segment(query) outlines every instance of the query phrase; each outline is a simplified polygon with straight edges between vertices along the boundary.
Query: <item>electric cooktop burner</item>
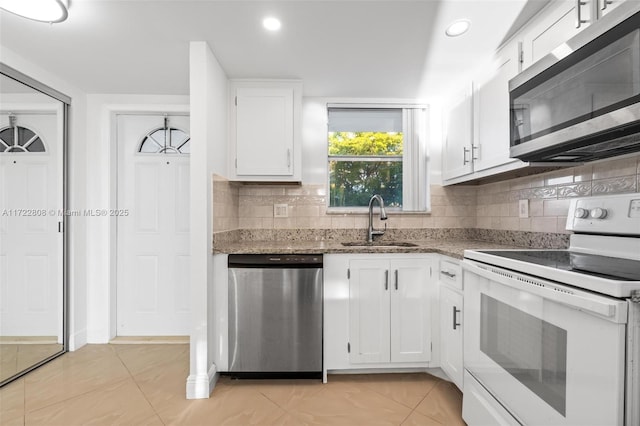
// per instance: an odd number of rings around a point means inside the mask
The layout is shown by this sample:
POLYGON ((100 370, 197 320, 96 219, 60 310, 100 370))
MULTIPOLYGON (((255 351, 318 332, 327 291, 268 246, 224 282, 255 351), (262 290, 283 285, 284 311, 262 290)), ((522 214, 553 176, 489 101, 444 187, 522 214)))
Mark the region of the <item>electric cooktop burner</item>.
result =
POLYGON ((547 251, 543 250, 503 251, 478 250, 480 252, 496 256, 562 270, 585 274, 608 279, 612 279, 626 281, 640 281, 640 261, 597 255, 588 254, 563 250, 553 250, 547 251))

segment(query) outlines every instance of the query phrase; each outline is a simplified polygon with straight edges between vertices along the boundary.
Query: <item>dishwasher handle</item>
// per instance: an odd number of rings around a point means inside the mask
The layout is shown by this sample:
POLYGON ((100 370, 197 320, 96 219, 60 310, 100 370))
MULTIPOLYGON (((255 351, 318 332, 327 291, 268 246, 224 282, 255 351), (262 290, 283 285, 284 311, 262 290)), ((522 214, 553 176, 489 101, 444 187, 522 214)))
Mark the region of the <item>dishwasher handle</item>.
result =
POLYGON ((259 268, 264 269, 275 268, 279 269, 296 268, 323 268, 323 254, 234 254, 230 254, 228 258, 228 268, 259 268))

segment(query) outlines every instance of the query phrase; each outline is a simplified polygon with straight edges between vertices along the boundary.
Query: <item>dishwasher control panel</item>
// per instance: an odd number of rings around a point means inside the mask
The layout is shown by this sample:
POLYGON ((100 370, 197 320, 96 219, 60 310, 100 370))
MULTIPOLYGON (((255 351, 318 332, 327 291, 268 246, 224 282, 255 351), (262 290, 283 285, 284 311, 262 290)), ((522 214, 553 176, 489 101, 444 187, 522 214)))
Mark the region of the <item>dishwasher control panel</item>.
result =
POLYGON ((304 254, 300 255, 294 254, 230 254, 228 258, 228 267, 262 268, 277 267, 277 268, 286 267, 310 267, 321 268, 323 264, 323 254, 304 254))

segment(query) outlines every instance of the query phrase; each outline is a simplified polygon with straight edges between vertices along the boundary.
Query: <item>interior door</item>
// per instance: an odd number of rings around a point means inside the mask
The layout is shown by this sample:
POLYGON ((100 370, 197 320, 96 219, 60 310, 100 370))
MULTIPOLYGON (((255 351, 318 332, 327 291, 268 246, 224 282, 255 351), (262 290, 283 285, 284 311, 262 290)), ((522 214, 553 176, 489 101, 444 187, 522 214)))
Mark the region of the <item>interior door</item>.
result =
POLYGON ((9 340, 53 345, 58 351, 63 346, 62 306, 63 290, 62 280, 63 236, 58 226, 63 209, 62 126, 62 111, 40 111, 0 111, 0 333, 5 343, 9 340))
POLYGON ((119 114, 116 119, 118 146, 118 187, 117 232, 118 245, 117 268, 117 334, 121 336, 152 336, 189 335, 189 292, 190 270, 189 239, 190 223, 189 212, 189 117, 185 115, 149 115, 119 114))

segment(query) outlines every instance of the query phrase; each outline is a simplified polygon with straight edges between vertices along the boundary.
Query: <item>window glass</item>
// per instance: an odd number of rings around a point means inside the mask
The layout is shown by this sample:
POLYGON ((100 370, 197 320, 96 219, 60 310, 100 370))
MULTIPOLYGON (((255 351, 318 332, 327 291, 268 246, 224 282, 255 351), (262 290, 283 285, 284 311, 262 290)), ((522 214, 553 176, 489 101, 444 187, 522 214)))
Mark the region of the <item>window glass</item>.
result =
POLYGON ((12 127, 7 127, 0 130, 0 152, 15 153, 20 153, 24 152, 37 153, 45 152, 45 147, 43 142, 39 136, 32 130, 21 126, 16 126, 12 127))
POLYGON ((139 147, 138 152, 143 153, 176 154, 190 154, 190 136, 185 132, 176 128, 158 128, 153 130, 143 137, 139 147))
POLYGON ((328 141, 329 197, 329 207, 366 207, 372 194, 378 194, 382 196, 387 206, 401 208, 403 204, 403 151, 404 147, 403 126, 403 112, 401 108, 391 109, 357 109, 329 108, 328 141))

